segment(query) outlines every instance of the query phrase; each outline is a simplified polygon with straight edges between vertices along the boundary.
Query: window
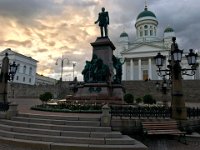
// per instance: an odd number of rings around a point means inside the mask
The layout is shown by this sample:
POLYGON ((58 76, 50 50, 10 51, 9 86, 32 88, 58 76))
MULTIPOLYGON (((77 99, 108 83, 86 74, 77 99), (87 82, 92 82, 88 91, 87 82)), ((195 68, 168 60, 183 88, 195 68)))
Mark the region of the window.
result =
POLYGON ((154 27, 150 26, 150 36, 153 36, 153 28, 154 27))
POLYGON ((20 72, 20 68, 21 68, 20 64, 18 64, 17 72, 19 73, 20 72))
POLYGON ((145 31, 144 29, 144 35, 147 36, 148 36, 148 26, 146 24, 144 27, 145 31))
POLYGON ((19 76, 16 76, 16 80, 19 80, 19 76))
POLYGON ((24 66, 23 68, 23 72, 25 75, 26 71, 26 66, 24 66))
POLYGON ((32 75, 32 67, 30 67, 29 71, 29 75, 32 75))
POLYGON ((153 30, 150 30, 150 36, 153 36, 153 30))
POLYGON ((145 36, 149 35, 148 34, 148 30, 145 30, 145 36))
POLYGON ((144 36, 143 35, 143 32, 141 30, 140 32, 140 37, 144 36))
POLYGON ((23 82, 25 82, 25 77, 23 77, 23 82))
POLYGON ((29 83, 31 83, 31 78, 29 78, 29 83))

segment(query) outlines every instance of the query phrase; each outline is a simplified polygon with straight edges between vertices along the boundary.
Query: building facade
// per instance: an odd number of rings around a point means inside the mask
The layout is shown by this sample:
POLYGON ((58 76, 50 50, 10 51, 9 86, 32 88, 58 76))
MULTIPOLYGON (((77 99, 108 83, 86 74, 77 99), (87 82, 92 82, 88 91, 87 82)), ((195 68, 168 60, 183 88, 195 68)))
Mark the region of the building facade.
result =
POLYGON ((35 84, 38 85, 55 85, 58 81, 55 79, 47 77, 42 75, 36 74, 36 80, 35 84))
POLYGON ((32 58, 21 54, 14 51, 9 48, 8 48, 0 52, 0 62, 2 62, 2 60, 5 56, 5 53, 8 53, 9 62, 11 65, 14 61, 18 66, 18 68, 13 81, 15 83, 19 83, 33 85, 35 84, 36 75, 37 63, 38 61, 32 58))
MULTIPOLYGON (((166 67, 168 64, 168 60, 171 48, 171 39, 175 36, 175 32, 174 31, 171 27, 167 27, 164 31, 163 35, 164 35, 162 38, 158 37, 157 31, 158 21, 155 14, 152 12, 148 10, 147 6, 145 6, 144 11, 141 12, 137 17, 135 25, 136 33, 136 38, 135 40, 131 42, 127 33, 125 32, 121 33, 119 41, 116 45, 117 47, 115 54, 118 58, 121 58, 124 63, 123 66, 123 71, 122 80, 157 80, 161 78, 157 75, 157 67, 155 64, 154 58, 157 54, 159 51, 162 55, 166 56, 166 60, 165 65, 166 67)), ((188 79, 195 79, 195 77, 199 76, 199 68, 197 71, 197 75, 195 76, 190 77, 186 76, 183 76, 183 78, 188 79)), ((187 62, 183 54, 183 58, 182 65, 187 68, 187 62)))

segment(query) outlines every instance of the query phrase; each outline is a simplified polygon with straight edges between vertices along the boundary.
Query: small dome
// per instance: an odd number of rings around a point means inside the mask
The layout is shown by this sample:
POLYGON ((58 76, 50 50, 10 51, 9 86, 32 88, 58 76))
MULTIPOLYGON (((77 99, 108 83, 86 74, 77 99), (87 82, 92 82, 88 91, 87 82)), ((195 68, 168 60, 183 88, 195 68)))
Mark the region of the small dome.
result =
POLYGON ((128 34, 126 32, 122 32, 124 33, 121 33, 120 37, 128 37, 128 34))
POLYGON ((144 11, 140 13, 137 17, 137 20, 144 17, 152 17, 156 18, 155 14, 153 12, 149 11, 148 10, 146 6, 145 7, 144 11))
POLYGON ((174 32, 174 31, 171 27, 167 27, 164 31, 164 33, 169 32, 174 32))

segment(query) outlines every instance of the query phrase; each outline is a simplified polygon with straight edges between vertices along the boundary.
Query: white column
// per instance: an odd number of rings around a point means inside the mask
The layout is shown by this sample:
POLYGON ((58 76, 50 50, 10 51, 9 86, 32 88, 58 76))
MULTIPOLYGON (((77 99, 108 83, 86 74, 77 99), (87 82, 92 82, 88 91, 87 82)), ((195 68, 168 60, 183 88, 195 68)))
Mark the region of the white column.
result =
POLYGON ((151 58, 149 58, 148 63, 148 78, 152 80, 152 65, 151 58))
POLYGON ((122 70, 123 68, 122 80, 126 80, 126 61, 125 61, 122 67, 123 67, 122 70))
POLYGON ((141 59, 139 59, 138 62, 138 70, 139 76, 139 80, 142 80, 142 74, 141 63, 141 59))
POLYGON ((133 59, 130 59, 130 80, 133 80, 134 78, 134 71, 133 66, 134 68, 133 59))

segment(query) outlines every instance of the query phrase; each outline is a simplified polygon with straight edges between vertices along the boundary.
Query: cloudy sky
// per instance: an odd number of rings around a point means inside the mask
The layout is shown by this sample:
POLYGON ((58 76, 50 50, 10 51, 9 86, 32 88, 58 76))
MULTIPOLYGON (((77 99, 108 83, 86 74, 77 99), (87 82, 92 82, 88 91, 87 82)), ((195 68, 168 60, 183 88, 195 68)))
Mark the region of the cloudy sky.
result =
MULTIPOLYGON (((30 56, 39 61, 38 64, 37 72, 46 76, 53 77, 59 79, 60 77, 60 58, 58 61, 58 66, 55 65, 57 59, 62 57, 67 58, 72 62, 76 62, 75 73, 81 80, 81 72, 85 64, 85 60, 91 60, 92 49, 90 43, 95 41, 96 37, 99 36, 99 29, 97 25, 94 25, 94 21, 96 20, 101 9, 101 7, 105 7, 110 16, 109 35, 110 39, 115 43, 117 42, 120 34, 124 30, 128 33, 132 40, 134 40, 136 31, 134 26, 136 17, 144 8, 144 0, 0 0, 0 50, 2 51, 8 47, 13 50, 28 56, 30 56)), ((200 8, 200 0, 148 0, 147 2, 149 10, 155 13, 159 22, 158 31, 160 38, 163 34, 163 31, 167 26, 171 26, 175 31, 178 39, 179 47, 186 50, 190 48, 196 49, 200 49, 200 16, 199 12, 200 8)), ((63 79, 66 80, 72 79, 72 64, 67 64, 66 59, 64 62, 64 74, 63 79)))

